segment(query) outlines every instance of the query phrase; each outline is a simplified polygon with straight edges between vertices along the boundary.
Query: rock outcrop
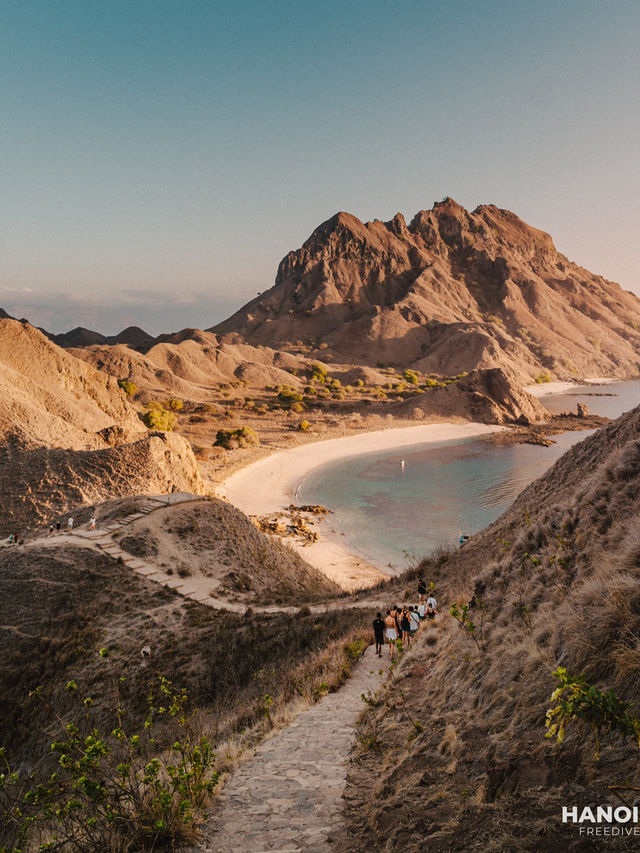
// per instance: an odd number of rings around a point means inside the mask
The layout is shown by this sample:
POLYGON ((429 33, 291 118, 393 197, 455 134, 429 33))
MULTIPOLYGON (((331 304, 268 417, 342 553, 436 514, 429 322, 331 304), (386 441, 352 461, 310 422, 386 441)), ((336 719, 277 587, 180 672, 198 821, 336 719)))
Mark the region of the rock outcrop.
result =
POLYGON ((46 447, 27 449, 12 441, 0 449, 0 502, 3 509, 0 521, 0 535, 23 531, 24 527, 47 523, 51 518, 78 506, 99 503, 114 497, 141 494, 163 494, 176 490, 204 494, 207 490, 200 476, 195 458, 188 442, 180 436, 170 433, 151 433, 132 443, 96 450, 77 451, 46 447))
POLYGON ((460 417, 484 423, 499 424, 521 424, 526 425, 548 419, 551 415, 538 400, 522 388, 515 373, 507 368, 477 369, 454 384, 434 388, 417 397, 413 397, 393 407, 397 413, 416 418, 427 416, 460 417))

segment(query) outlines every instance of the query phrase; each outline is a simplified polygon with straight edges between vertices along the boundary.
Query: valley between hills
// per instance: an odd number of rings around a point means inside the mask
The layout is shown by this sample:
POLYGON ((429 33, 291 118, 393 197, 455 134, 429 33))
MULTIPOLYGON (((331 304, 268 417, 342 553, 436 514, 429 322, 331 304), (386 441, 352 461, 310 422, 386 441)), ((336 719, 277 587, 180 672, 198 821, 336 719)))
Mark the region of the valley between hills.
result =
MULTIPOLYGON (((367 649, 374 613, 396 601, 414 603, 419 576, 434 584, 440 614, 392 668, 371 681, 361 720, 346 699, 350 749, 330 821, 287 836, 287 850, 447 850, 579 851, 602 849, 559 821, 562 804, 634 800, 638 786, 640 632, 638 515, 640 511, 639 409, 610 422, 583 409, 554 418, 533 389, 600 379, 637 379, 640 372, 640 299, 558 254, 550 236, 491 204, 469 212, 447 198, 410 220, 364 223, 343 212, 324 223, 279 265, 275 284, 220 325, 155 336, 134 327, 110 338, 84 328, 57 336, 0 312, 0 463, 2 599, 1 697, 5 759, 20 777, 4 776, 0 846, 30 850, 54 840, 58 850, 222 849, 216 817, 229 811, 203 789, 187 822, 173 798, 154 797, 136 775, 172 743, 171 720, 160 720, 162 736, 124 763, 138 793, 118 801, 118 820, 96 806, 110 785, 88 789, 56 769, 57 722, 78 718, 76 690, 88 698, 78 731, 135 731, 145 723, 150 685, 164 679, 189 693, 199 732, 214 747, 217 792, 245 760, 251 776, 251 751, 310 707, 321 715, 340 714, 340 686, 376 668, 367 649), (422 429, 446 438, 455 429, 463 435, 500 430, 500 440, 546 443, 565 429, 597 429, 525 490, 506 513, 459 549, 429 555, 398 577, 314 549, 326 507, 298 507, 260 476, 260 465, 280 454, 283 478, 300 475, 299 459, 376 439, 380 448, 422 429), (545 717, 560 667, 618 706, 596 724, 567 718, 567 739, 545 738, 545 717), (43 817, 24 784, 44 784, 55 771, 61 791, 81 803, 43 817), (224 497, 237 476, 246 496, 276 493, 248 517, 224 497)), ((241 845, 243 850, 277 849, 284 818, 241 845)), ((616 841, 619 850, 634 850, 633 837, 616 841)), ((117 756, 123 739, 104 753, 117 756)))

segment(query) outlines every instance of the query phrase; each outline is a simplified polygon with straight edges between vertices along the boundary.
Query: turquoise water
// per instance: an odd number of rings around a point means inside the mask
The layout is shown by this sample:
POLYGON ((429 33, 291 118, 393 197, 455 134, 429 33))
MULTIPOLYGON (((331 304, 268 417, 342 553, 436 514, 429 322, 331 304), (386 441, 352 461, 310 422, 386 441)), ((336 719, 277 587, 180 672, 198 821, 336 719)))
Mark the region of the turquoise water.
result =
MULTIPOLYGON (((556 443, 549 447, 523 444, 501 445, 482 439, 469 439, 421 445, 363 455, 325 466, 307 477, 299 487, 297 497, 300 502, 324 504, 336 513, 328 523, 344 535, 344 540, 351 548, 379 565, 400 569, 441 545, 450 546, 457 543, 460 532, 471 534, 485 527, 506 510, 524 487, 541 475, 572 445, 592 434, 591 430, 554 435, 556 443)), ((640 403, 640 382, 585 388, 585 393, 604 392, 617 394, 604 397, 556 395, 545 397, 542 402, 553 411, 575 410, 577 400, 585 402, 593 412, 614 417, 640 403)))

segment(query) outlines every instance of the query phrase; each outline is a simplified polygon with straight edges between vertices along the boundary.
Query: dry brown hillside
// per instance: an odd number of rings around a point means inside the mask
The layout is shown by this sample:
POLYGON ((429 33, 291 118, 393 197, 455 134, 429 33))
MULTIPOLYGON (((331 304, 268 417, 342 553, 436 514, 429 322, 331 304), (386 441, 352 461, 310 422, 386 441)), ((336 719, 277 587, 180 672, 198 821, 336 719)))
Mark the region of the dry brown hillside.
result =
POLYGON ((512 213, 487 204, 469 212, 449 198, 418 213, 408 225, 400 213, 387 223, 376 220, 365 224, 349 213, 339 213, 318 227, 299 250, 290 252, 281 262, 274 285, 212 331, 241 333, 250 343, 276 346, 299 340, 317 346, 324 345, 339 361, 412 365, 426 372, 450 374, 505 365, 522 375, 535 376, 546 370, 565 380, 595 375, 636 376, 640 368, 640 301, 633 294, 567 260, 556 250, 550 235, 526 224, 512 213))
POLYGON ((206 491, 190 446, 182 437, 160 433, 150 435, 115 379, 57 346, 39 331, 28 324, 9 319, 0 319, 0 498, 3 508, 0 520, 0 535, 19 533, 77 506, 129 494, 170 492, 173 488, 201 494, 206 491))
POLYGON ((9 319, 0 319, 0 439, 5 442, 12 437, 24 445, 82 449, 105 447, 112 443, 102 431, 117 427, 119 441, 132 440, 144 434, 145 430, 115 379, 99 371, 55 345, 39 331, 28 324, 9 319))
MULTIPOLYGON (((545 738, 545 715, 556 680, 552 672, 559 666, 632 704, 632 713, 640 714, 640 407, 571 449, 544 477, 527 487, 508 512, 459 551, 424 563, 421 570, 435 585, 441 613, 435 626, 424 629, 417 647, 405 658, 382 704, 370 709, 361 731, 361 748, 350 779, 349 833, 338 850, 428 851, 587 851, 604 849, 561 823, 561 805, 620 804, 608 785, 640 787, 638 742, 601 730, 601 756, 595 759, 595 741, 587 724, 570 725, 563 745, 545 738), (470 603, 475 639, 449 615, 449 605, 470 603)), ((616 850, 637 850, 637 839, 616 838, 616 850)), ((637 791, 620 792, 629 803, 638 797, 637 791)))
POLYGON ((237 379, 253 387, 263 387, 267 385, 288 384, 297 388, 301 382, 288 371, 303 368, 303 358, 283 352, 278 352, 266 347, 252 347, 228 335, 229 340, 221 340, 212 333, 189 329, 146 347, 141 353, 123 344, 111 346, 104 345, 71 350, 74 354, 113 376, 131 381, 141 388, 159 394, 171 394, 197 401, 210 399, 212 386, 237 379))
MULTIPOLYGON (((314 615, 308 612, 242 615, 211 610, 139 576, 110 557, 88 548, 66 548, 63 541, 0 550, 0 716, 2 723, 0 745, 6 747, 11 764, 46 775, 50 765, 50 742, 60 735, 53 718, 41 703, 27 695, 39 686, 54 712, 69 720, 74 699, 65 685, 75 679, 82 696, 91 695, 98 726, 109 731, 115 726, 115 700, 119 690, 128 730, 143 724, 150 687, 163 675, 189 691, 190 698, 202 708, 205 734, 215 743, 235 735, 235 754, 241 750, 240 744, 270 729, 273 720, 263 712, 265 693, 272 697, 275 709, 295 697, 310 696, 321 682, 339 683, 349 662, 342 646, 370 621, 367 612, 346 610, 314 615), (144 645, 151 651, 146 659, 140 653, 144 645)), ((0 819, 0 847, 6 840, 1 833, 7 826, 0 819)), ((219 767, 224 770, 226 757, 219 755, 219 767)))
POLYGON ((134 442, 99 450, 77 451, 43 447, 26 450, 12 441, 0 449, 0 499, 3 509, 0 519, 0 536, 12 533, 24 534, 26 528, 44 524, 72 509, 96 504, 116 496, 168 493, 174 489, 204 495, 207 489, 201 477, 190 446, 182 437, 168 433, 150 433, 134 442))
POLYGON ((119 544, 125 550, 171 573, 190 578, 190 583, 212 594, 250 605, 279 604, 300 604, 342 594, 343 590, 276 537, 266 535, 256 528, 242 512, 217 498, 159 510, 131 524, 119 538, 119 544))

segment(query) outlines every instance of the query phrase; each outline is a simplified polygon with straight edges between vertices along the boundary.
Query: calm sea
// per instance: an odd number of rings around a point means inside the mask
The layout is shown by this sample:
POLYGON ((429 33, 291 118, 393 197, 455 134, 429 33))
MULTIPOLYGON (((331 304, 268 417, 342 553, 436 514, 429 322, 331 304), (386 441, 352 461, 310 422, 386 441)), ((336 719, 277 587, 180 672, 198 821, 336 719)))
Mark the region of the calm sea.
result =
MULTIPOLYGON (((364 455, 325 466, 308 476, 300 485, 297 495, 298 502, 323 504, 334 511, 330 525, 344 534, 344 541, 355 551, 380 565, 401 569, 441 545, 457 544, 460 533, 472 534, 488 525, 507 509, 523 488, 546 471, 569 447, 592 433, 581 431, 554 436, 556 443, 547 448, 533 445, 498 445, 482 439, 469 439, 420 445, 364 455)), ((541 402, 553 412, 574 410, 578 401, 585 402, 594 413, 615 417, 640 404, 640 382, 620 382, 601 386, 576 387, 570 393, 544 397, 541 402), (616 396, 591 396, 595 394, 604 394, 616 396)))

